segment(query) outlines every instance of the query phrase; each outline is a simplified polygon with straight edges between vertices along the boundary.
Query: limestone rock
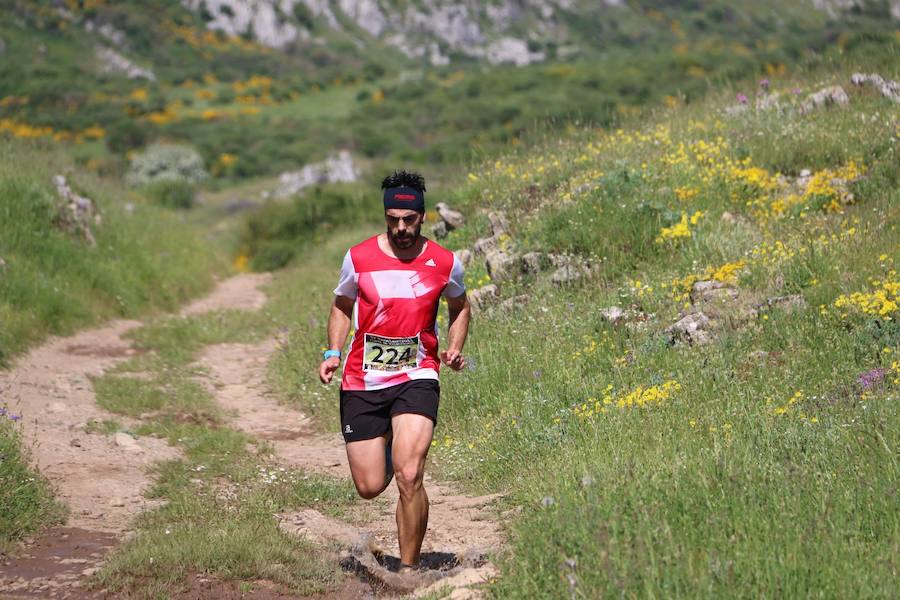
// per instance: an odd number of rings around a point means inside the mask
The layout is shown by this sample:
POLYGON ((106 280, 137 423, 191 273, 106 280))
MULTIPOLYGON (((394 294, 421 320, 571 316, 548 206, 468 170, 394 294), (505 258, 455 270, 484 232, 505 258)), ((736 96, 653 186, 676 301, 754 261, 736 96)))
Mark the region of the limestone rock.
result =
POLYGON ((473 251, 466 249, 455 250, 454 253, 456 255, 463 267, 468 267, 471 262, 473 258, 473 251))
POLYGON ((626 309, 616 306, 611 306, 600 310, 600 315, 602 320, 606 321, 615 326, 623 323, 627 325, 642 323, 650 317, 647 314, 632 308, 626 309))
POLYGON ((491 225, 493 235, 498 237, 502 235, 510 235, 509 223, 504 213, 495 211, 488 214, 488 218, 491 225))
POLYGON ((118 73, 123 74, 130 79, 146 79, 150 81, 156 81, 156 75, 149 69, 143 68, 115 50, 106 46, 98 45, 95 48, 95 55, 97 60, 100 64, 101 71, 107 73, 118 73))
POLYGON ((504 300, 499 304, 498 309, 508 311, 513 311, 521 308, 530 301, 530 296, 526 294, 521 294, 504 300))
POLYGON ((692 287, 690 294, 690 301, 695 304, 706 302, 711 303, 715 302, 722 303, 734 300, 738 297, 738 291, 732 287, 722 282, 715 280, 705 280, 695 282, 692 287))
POLYGON ((842 105, 849 105, 849 97, 844 89, 840 86, 831 86, 822 89, 812 94, 810 94, 800 107, 801 114, 805 114, 817 109, 833 104, 842 105))
POLYGON ((60 200, 54 220, 54 224, 65 231, 81 236, 90 246, 96 246, 96 242, 91 229, 92 225, 99 225, 102 221, 101 217, 91 200, 75 193, 69 185, 64 175, 58 175, 53 178, 53 182, 60 200))
POLYGON ((484 309, 491 305, 496 304, 499 300, 499 288, 494 284, 490 284, 480 288, 473 290, 468 293, 468 299, 475 309, 484 309))
POLYGON ((541 271, 543 266, 543 255, 539 252, 529 252, 521 257, 522 267, 522 271, 527 274, 535 274, 541 271))
POLYGON ((513 254, 508 253, 501 250, 495 250, 486 255, 486 265, 488 273, 492 280, 499 282, 512 279, 521 274, 521 258, 513 254))
POLYGON ((881 76, 877 74, 872 74, 854 73, 851 77, 851 81, 854 85, 861 86, 868 84, 873 86, 885 97, 896 103, 900 103, 900 82, 890 80, 886 80, 881 76))
POLYGON ((447 225, 444 221, 440 221, 432 226, 431 229, 432 236, 436 239, 443 239, 447 237, 448 233, 448 229, 447 225))
POLYGON ((298 171, 284 172, 280 174, 278 187, 273 194, 277 198, 285 198, 296 194, 307 187, 320 184, 346 182, 355 182, 359 176, 358 170, 349 151, 341 150, 338 154, 330 156, 324 161, 307 165, 298 171))
POLYGON ((496 250, 499 248, 499 240, 494 236, 486 238, 477 239, 474 245, 474 250, 475 254, 484 255, 496 250))
POLYGON ((711 340, 709 330, 711 327, 711 320, 702 312, 694 312, 686 315, 664 331, 669 334, 671 343, 683 342, 692 345, 703 345, 711 340))
POLYGON ((445 203, 441 202, 436 204, 436 209, 440 217, 446 225, 447 230, 450 231, 463 227, 465 223, 465 217, 458 211, 451 208, 445 203))
POLYGON ((138 453, 142 452, 143 450, 136 440, 130 435, 124 432, 117 432, 113 437, 114 444, 126 451, 138 453))

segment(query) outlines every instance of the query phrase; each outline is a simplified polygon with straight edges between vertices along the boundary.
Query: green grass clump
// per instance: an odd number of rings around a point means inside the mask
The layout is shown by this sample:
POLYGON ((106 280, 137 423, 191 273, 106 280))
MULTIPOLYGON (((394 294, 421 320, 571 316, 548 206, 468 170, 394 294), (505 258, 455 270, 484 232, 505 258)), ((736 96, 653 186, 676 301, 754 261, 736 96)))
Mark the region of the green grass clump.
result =
POLYGON ((123 189, 113 183, 80 174, 69 175, 69 183, 76 192, 91 198, 99 210, 103 222, 92 226, 96 247, 54 226, 59 204, 51 178, 57 174, 69 172, 68 164, 59 154, 22 143, 0 142, 0 255, 6 263, 0 269, 0 363, 48 335, 71 333, 74 329, 112 317, 132 317, 153 308, 171 309, 210 287, 213 273, 223 269, 213 247, 202 242, 193 228, 181 223, 174 213, 143 203, 137 197, 126 207, 123 189))
POLYGON ((23 447, 20 431, 16 424, 19 416, 4 407, 0 407, 0 551, 9 551, 13 543, 49 524, 60 521, 64 513, 63 507, 55 502, 48 482, 29 467, 29 455, 23 447))

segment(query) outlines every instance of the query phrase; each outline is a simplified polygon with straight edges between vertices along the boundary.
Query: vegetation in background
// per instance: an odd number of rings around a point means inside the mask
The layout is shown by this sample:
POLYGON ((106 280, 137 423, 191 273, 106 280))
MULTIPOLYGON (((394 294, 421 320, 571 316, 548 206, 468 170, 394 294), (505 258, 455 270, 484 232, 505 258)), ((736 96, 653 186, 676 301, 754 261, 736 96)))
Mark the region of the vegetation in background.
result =
MULTIPOLYGON (((724 112, 739 103, 731 91, 687 107, 664 108, 621 130, 586 130, 512 152, 471 169, 468 185, 450 202, 471 217, 469 226, 451 233, 446 244, 461 249, 489 232, 483 210, 505 210, 513 227, 507 250, 566 253, 600 265, 595 279, 560 287, 541 276, 500 284, 504 298, 527 292, 531 299, 513 311, 498 309, 477 314, 467 350, 472 367, 443 377, 442 419, 430 454, 437 471, 476 492, 507 492, 504 504, 524 509, 510 523, 509 548, 499 556, 503 573, 489 590, 494 597, 702 596, 751 595, 892 597, 900 528, 896 495, 900 327, 898 173, 896 169, 900 133, 897 107, 873 89, 850 86, 851 64, 797 78, 774 78, 737 91, 749 98, 747 111, 724 112), (705 345, 674 344, 666 328, 692 309, 717 314, 722 325, 705 345), (808 93, 836 83, 850 92, 850 104, 802 113, 799 108, 808 93), (706 278, 731 287, 738 297, 717 306, 690 299, 693 283, 706 278), (602 318, 599 309, 616 305, 645 314, 644 320, 614 326, 602 318), (778 92, 781 110, 755 110, 753 100, 778 92), (766 299, 791 295, 797 305, 769 304, 766 299)), ((299 311, 272 378, 327 423, 335 417, 313 394, 315 356, 305 321, 323 310, 299 311)), ((466 273, 470 288, 484 284, 483 266, 475 264, 466 273)))
POLYGON ((69 177, 74 190, 91 199, 99 210, 103 222, 93 226, 96 248, 54 226, 60 203, 51 179, 57 174, 70 172, 71 167, 65 157, 24 142, 0 142, 0 255, 5 263, 0 272, 0 363, 49 334, 65 334, 85 325, 116 316, 133 316, 152 308, 172 309, 210 286, 213 273, 223 268, 215 248, 198 237, 195 229, 180 222, 175 214, 142 201, 137 195, 128 204, 122 200, 125 193, 120 185, 79 172, 69 177))
POLYGON ((548 120, 606 126, 657 102, 679 103, 699 98, 711 85, 756 74, 775 76, 813 62, 828 47, 854 53, 859 45, 888 46, 896 41, 886 3, 872 3, 832 18, 803 4, 759 2, 736 9, 728 2, 710 0, 684 8, 668 2, 647 2, 621 9, 589 3, 562 17, 576 43, 564 49, 551 41, 535 42, 549 62, 522 67, 490 67, 459 56, 446 68, 425 67, 359 32, 327 33, 328 27, 316 32, 331 45, 295 46, 283 52, 266 49, 244 39, 204 30, 204 18, 175 3, 106 2, 73 12, 74 22, 67 22, 44 2, 18 2, 18 17, 0 25, 8 59, 0 68, 0 130, 18 137, 49 137, 66 147, 87 168, 105 173, 123 173, 129 153, 158 140, 179 141, 197 146, 208 169, 222 181, 271 175, 322 159, 339 147, 376 161, 403 162, 421 168, 469 161, 473 149, 488 154, 520 139, 531 127, 548 120), (95 40, 82 29, 84 19, 108 24, 127 34, 127 55, 156 69, 155 83, 98 73, 93 58, 95 40), (363 51, 351 42, 355 34, 366 40, 363 51))

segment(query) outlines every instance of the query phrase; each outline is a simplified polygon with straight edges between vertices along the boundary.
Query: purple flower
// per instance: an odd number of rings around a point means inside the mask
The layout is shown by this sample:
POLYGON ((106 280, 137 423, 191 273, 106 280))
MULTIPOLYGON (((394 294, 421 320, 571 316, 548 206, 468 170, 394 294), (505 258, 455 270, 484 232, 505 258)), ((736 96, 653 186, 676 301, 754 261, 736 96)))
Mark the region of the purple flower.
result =
POLYGON ((800 88, 796 87, 792 89, 792 93, 796 95, 798 95, 802 93, 802 91, 800 88))
POLYGON ((760 87, 764 89, 768 89, 770 83, 768 79, 762 79, 759 83, 760 87))
POLYGON ((748 100, 747 96, 741 93, 737 93, 736 96, 737 101, 741 104, 747 104, 748 100))
POLYGON ((868 390, 880 384, 884 380, 887 370, 883 368, 875 368, 859 375, 857 379, 858 384, 862 387, 863 390, 868 390))
POLYGON ((0 416, 4 416, 7 412, 8 411, 4 408, 0 407, 0 416))
POLYGON ((18 421, 22 418, 21 417, 20 415, 11 414, 11 412, 8 416, 11 421, 18 421))

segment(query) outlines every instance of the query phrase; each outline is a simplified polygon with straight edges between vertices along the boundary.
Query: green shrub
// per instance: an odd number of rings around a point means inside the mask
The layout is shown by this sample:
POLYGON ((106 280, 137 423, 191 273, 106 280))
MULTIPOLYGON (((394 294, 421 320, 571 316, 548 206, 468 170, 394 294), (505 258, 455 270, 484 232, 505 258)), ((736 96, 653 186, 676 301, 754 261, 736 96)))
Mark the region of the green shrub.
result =
POLYGON ((143 188, 144 195, 157 205, 167 208, 176 209, 189 209, 193 207, 196 190, 196 186, 188 181, 180 180, 173 180, 169 181, 159 181, 148 185, 143 188))

